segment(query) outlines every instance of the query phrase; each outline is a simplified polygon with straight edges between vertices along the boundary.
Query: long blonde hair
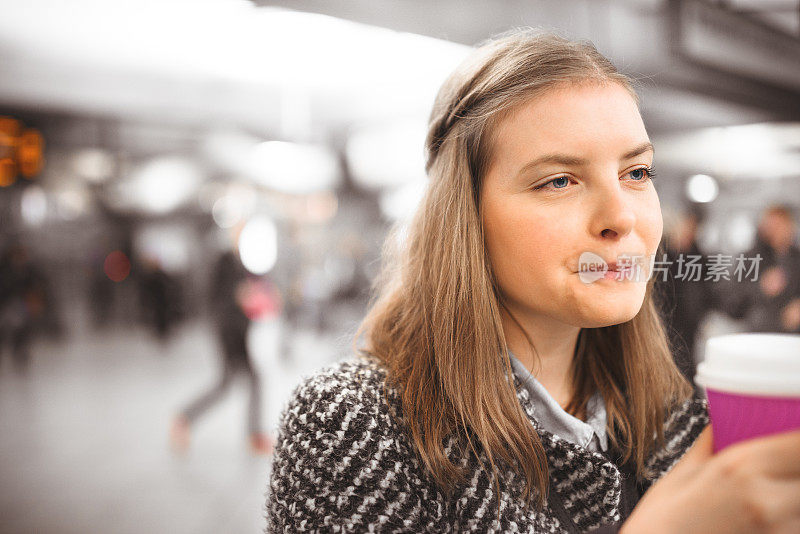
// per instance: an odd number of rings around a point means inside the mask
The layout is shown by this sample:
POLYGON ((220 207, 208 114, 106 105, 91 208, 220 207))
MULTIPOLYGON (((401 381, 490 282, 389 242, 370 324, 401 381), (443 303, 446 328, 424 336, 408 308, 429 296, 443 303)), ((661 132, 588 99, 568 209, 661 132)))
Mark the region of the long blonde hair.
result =
MULTIPOLYGON (((402 417, 421 461, 446 494, 464 479, 464 470, 449 459, 443 446, 448 435, 466 436, 473 453, 479 443, 487 456, 496 485, 497 459, 517 467, 526 479, 525 497, 542 506, 547 493, 548 471, 544 447, 517 399, 500 313, 501 297, 486 251, 479 207, 481 184, 490 159, 493 127, 513 106, 558 84, 592 81, 622 84, 636 97, 630 81, 590 44, 518 29, 490 41, 476 50, 446 81, 438 94, 430 118, 426 145, 429 186, 398 251, 396 235, 387 239, 382 274, 376 285, 376 295, 355 339, 365 334, 364 349, 388 367, 388 382, 398 390, 402 404, 402 417)), ((573 378, 576 392, 568 408, 574 414, 585 409, 588 399, 597 388, 606 402, 610 442, 621 450, 626 461, 633 457, 639 477, 645 476, 645 458, 663 438, 663 421, 673 405, 689 396, 691 390, 674 365, 665 333, 655 305, 651 277, 640 312, 626 323, 581 331, 576 349, 573 378)))

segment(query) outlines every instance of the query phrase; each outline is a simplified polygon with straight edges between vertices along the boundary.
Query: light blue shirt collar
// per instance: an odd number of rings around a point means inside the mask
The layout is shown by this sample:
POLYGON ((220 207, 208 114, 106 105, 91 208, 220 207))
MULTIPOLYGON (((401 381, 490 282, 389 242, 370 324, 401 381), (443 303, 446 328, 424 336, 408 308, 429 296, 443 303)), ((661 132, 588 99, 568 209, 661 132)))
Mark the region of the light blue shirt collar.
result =
POLYGON ((602 396, 597 392, 591 397, 587 405, 587 421, 583 421, 566 412, 524 365, 509 351, 513 372, 530 394, 534 410, 535 417, 543 429, 557 436, 594 452, 606 451, 608 447, 608 442, 606 430, 607 414, 602 396))

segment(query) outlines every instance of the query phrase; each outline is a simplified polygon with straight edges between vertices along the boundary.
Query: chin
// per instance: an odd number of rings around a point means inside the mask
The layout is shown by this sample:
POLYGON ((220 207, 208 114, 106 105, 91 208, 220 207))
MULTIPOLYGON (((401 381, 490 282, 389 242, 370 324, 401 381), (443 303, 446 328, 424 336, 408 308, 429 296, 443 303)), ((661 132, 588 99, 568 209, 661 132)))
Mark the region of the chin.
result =
POLYGON ((634 318, 639 313, 642 303, 641 299, 634 302, 615 303, 613 302, 604 302, 600 308, 595 308, 585 309, 582 314, 582 327, 587 328, 597 328, 615 325, 627 322, 634 318))

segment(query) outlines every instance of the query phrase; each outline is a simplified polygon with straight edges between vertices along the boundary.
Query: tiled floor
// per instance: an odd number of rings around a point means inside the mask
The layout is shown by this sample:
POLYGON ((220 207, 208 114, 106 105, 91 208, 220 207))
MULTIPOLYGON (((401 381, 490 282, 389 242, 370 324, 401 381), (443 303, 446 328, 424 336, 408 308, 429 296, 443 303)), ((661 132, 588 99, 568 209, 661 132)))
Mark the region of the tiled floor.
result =
MULTIPOLYGON (((191 450, 183 457, 176 457, 167 446, 168 425, 175 411, 215 380, 217 365, 216 347, 210 326, 200 321, 185 325, 163 347, 140 327, 118 328, 98 333, 82 328, 62 342, 37 342, 30 372, 23 378, 13 372, 6 352, 0 366, 0 533, 10 533, 170 533, 257 533, 263 531, 264 497, 269 471, 269 458, 253 457, 246 448, 245 424, 246 390, 244 382, 237 384, 221 404, 195 425, 191 450)), ((290 364, 276 358, 278 325, 261 323, 251 330, 251 343, 264 380, 264 417, 267 428, 273 429, 286 396, 301 377, 347 353, 347 337, 322 337, 309 332, 293 338, 294 358, 290 364)))

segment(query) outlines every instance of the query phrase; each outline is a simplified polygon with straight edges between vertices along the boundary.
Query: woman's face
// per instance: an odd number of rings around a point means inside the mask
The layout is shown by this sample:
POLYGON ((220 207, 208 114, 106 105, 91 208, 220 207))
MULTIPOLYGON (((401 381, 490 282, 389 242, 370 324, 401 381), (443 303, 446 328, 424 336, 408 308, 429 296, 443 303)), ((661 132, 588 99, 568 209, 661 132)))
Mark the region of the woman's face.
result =
POLYGON ((653 163, 653 150, 636 104, 627 90, 617 83, 562 85, 523 103, 496 126, 491 162, 481 187, 481 207, 487 253, 507 305, 513 310, 532 318, 539 316, 581 327, 601 327, 628 321, 638 313, 645 295, 649 263, 661 240, 663 224, 658 197, 647 170, 653 163), (617 279, 579 272, 586 257, 625 264, 625 255, 644 257, 644 267, 637 278, 634 271, 617 279))

